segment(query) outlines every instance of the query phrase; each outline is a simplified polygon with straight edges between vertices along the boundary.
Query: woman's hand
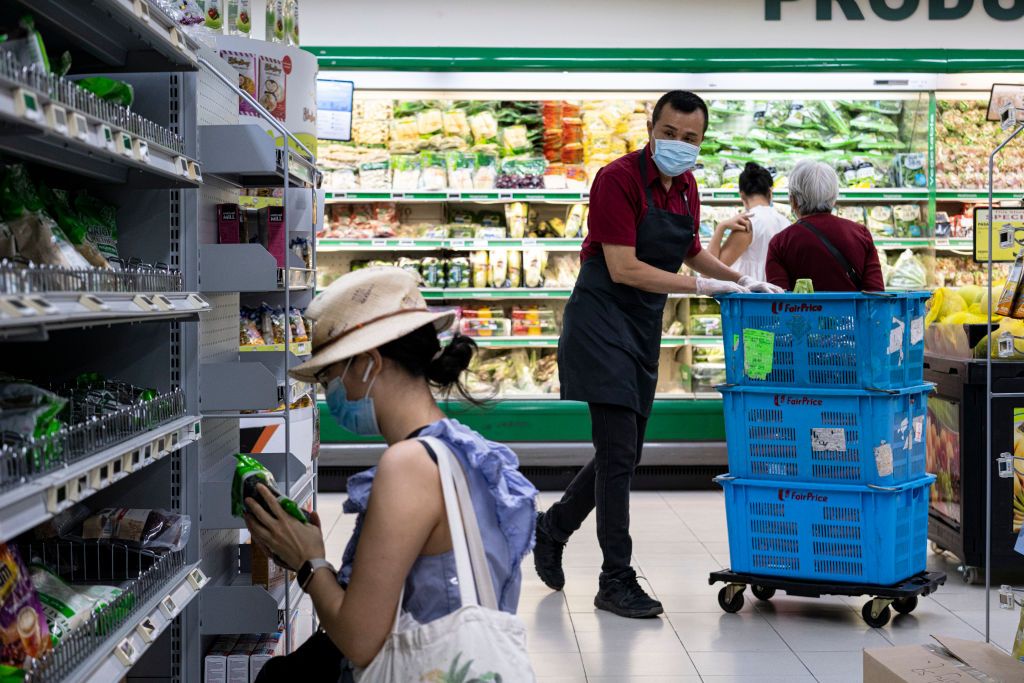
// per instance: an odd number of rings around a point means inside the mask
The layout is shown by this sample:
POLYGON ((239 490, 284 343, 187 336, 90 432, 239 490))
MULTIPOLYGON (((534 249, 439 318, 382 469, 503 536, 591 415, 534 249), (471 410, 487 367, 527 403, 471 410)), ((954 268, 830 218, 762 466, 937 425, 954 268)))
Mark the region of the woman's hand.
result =
POLYGON ((310 524, 304 524, 285 512, 279 503, 266 486, 258 483, 257 491, 269 507, 269 512, 254 498, 245 498, 246 510, 245 520, 254 540, 293 569, 297 570, 308 560, 325 557, 325 549, 319 517, 313 512, 310 524))
POLYGON ((748 232, 752 231, 752 225, 749 213, 739 213, 720 222, 715 228, 723 232, 727 229, 733 232, 748 232))

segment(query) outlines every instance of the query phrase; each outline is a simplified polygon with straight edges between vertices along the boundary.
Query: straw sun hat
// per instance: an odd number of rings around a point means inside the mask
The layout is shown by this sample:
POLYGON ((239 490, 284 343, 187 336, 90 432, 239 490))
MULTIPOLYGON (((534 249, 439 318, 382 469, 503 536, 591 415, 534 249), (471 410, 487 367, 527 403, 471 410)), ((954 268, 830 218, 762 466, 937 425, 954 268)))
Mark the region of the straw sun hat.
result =
POLYGON ((344 275, 316 296, 305 313, 313 322, 313 355, 309 360, 291 370, 290 374, 299 381, 315 383, 317 373, 327 367, 395 340, 431 322, 439 332, 451 326, 455 313, 429 311, 414 275, 395 267, 371 267, 344 275))

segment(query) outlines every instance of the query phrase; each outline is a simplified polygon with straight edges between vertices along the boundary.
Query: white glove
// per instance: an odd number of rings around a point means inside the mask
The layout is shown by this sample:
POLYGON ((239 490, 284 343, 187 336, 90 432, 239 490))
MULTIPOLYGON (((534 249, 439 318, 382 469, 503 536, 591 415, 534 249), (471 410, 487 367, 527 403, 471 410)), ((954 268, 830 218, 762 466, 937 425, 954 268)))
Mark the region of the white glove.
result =
POLYGON ((700 295, 711 296, 719 294, 742 293, 750 292, 748 288, 740 283, 701 277, 696 277, 696 293, 700 295))
POLYGON ((751 292, 779 294, 784 292, 784 289, 773 284, 766 282, 759 281, 750 276, 744 275, 738 280, 738 284, 746 288, 751 292))

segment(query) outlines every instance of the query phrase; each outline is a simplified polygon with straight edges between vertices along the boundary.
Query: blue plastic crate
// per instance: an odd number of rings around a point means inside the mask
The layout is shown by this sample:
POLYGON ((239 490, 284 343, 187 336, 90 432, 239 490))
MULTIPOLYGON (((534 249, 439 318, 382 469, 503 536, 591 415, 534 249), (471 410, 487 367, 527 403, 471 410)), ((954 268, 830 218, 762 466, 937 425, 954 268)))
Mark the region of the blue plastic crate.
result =
POLYGON ((933 384, 920 384, 914 387, 886 391, 811 389, 779 389, 767 387, 719 387, 723 401, 730 472, 737 477, 833 484, 894 485, 918 479, 926 474, 927 398, 933 384))
POLYGON ((736 572, 812 580, 892 585, 926 569, 929 489, 936 477, 928 476, 884 491, 869 487, 833 485, 808 485, 780 482, 717 478, 725 492, 731 567, 736 572))
POLYGON ((749 386, 844 388, 899 388, 920 383, 923 378, 924 341, 923 336, 926 303, 930 296, 928 292, 888 293, 738 294, 721 297, 721 305, 728 383, 749 386), (774 333, 774 348, 771 372, 763 379, 753 379, 746 374, 743 331, 749 329, 774 333))

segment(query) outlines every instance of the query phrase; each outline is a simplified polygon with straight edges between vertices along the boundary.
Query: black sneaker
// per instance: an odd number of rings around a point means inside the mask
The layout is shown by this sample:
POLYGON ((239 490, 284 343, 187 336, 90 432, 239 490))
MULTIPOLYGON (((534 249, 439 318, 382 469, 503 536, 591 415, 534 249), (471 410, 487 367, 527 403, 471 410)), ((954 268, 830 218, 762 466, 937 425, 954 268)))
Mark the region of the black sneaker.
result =
POLYGON ((561 591, 566 583, 562 566, 562 556, 566 544, 555 539, 544 530, 542 523, 544 513, 537 513, 535 544, 533 551, 535 568, 539 577, 552 590, 561 591))
POLYGON ((642 589, 637 581, 635 573, 627 577, 616 579, 603 583, 594 601, 595 607, 605 610, 626 618, 653 618, 663 613, 663 607, 660 602, 652 598, 642 589))

